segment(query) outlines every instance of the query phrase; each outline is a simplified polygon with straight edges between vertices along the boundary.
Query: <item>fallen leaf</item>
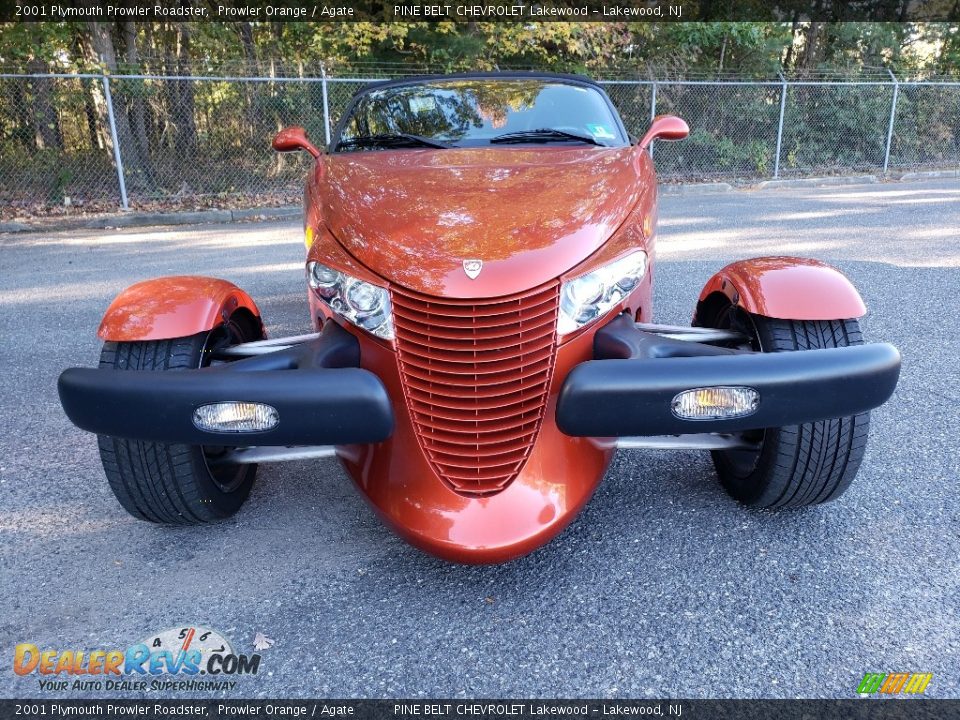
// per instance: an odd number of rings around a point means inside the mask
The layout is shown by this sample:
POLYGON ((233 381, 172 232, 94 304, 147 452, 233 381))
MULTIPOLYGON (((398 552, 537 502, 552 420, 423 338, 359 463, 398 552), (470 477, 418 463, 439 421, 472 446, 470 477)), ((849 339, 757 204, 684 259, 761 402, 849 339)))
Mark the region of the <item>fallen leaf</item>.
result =
POLYGON ((269 638, 261 632, 257 632, 255 635, 253 645, 255 650, 262 650, 267 649, 274 645, 274 640, 269 638))

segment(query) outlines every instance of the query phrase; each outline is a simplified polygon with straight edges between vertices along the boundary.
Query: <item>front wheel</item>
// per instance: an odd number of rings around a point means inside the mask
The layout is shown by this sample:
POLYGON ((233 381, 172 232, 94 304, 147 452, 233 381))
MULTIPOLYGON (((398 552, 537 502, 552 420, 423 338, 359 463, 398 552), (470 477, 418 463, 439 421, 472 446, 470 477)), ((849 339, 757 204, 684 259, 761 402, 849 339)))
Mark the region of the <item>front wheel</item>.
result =
MULTIPOLYGON (((852 416, 744 433, 747 439, 759 442, 759 450, 720 450, 711 452, 720 481, 729 494, 746 505, 767 508, 797 508, 830 501, 840 496, 852 482, 863 458, 869 430, 869 412, 852 416)), ((754 349, 764 352, 783 352, 841 347, 863 344, 858 321, 854 319, 827 321, 803 321, 775 319, 746 313, 730 307, 718 320, 719 325, 740 330, 753 339, 754 349)))
MULTIPOLYGON (((249 495, 257 470, 256 465, 225 464, 217 461, 230 448, 148 442, 98 435, 98 442, 103 467, 111 489, 124 509, 135 517, 152 522, 174 524, 198 524, 226 518, 236 513, 249 495)), ((174 371, 206 366, 213 351, 223 346, 260 339, 263 331, 253 318, 235 314, 227 323, 211 331, 177 339, 137 342, 105 342, 98 366, 119 371, 129 370, 174 371)))

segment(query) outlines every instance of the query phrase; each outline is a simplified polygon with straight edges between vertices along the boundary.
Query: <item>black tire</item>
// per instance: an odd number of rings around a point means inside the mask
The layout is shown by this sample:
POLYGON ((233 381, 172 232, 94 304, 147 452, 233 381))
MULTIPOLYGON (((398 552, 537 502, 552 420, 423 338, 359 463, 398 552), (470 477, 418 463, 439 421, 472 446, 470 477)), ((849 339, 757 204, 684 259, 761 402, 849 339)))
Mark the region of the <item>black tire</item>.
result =
MULTIPOLYGON (((111 489, 125 510, 136 518, 159 523, 187 525, 216 521, 235 514, 249 495, 257 470, 257 465, 224 465, 211 467, 211 461, 228 448, 218 448, 148 442, 98 435, 98 442, 103 467, 111 489)), ((103 347, 99 367, 120 370, 174 371, 207 366, 211 348, 262 338, 259 323, 250 318, 235 316, 228 323, 212 331, 178 339, 143 342, 106 342, 103 347)))
MULTIPOLYGON (((847 489, 858 471, 866 446, 869 428, 869 412, 852 416, 746 433, 749 438, 762 441, 760 451, 712 451, 713 461, 722 485, 731 496, 749 506, 767 508, 798 508, 834 500, 847 489)), ((830 321, 801 321, 774 319, 729 309, 719 324, 738 328, 753 337, 754 349, 766 352, 780 352, 849 346, 863 343, 858 321, 854 319, 830 321)))

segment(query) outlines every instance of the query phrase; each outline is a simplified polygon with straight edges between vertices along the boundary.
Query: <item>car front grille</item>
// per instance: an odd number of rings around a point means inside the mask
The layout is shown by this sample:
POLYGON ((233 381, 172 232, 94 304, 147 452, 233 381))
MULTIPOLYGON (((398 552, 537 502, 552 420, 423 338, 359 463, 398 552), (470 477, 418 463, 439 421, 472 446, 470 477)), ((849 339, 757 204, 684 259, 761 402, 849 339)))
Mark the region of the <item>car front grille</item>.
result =
POLYGON ((495 493, 507 486, 521 470, 540 429, 554 367, 559 284, 555 282, 522 293, 490 299, 453 299, 434 297, 394 287, 392 297, 402 383, 417 435, 435 472, 451 487, 462 494, 483 495, 495 493))

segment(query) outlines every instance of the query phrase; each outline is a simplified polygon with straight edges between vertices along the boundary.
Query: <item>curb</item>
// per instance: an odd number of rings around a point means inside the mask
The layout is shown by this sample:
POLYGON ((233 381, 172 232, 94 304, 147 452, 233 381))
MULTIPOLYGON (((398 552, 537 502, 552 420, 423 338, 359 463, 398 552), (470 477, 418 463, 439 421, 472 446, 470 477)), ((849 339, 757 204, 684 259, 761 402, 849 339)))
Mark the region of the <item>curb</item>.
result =
POLYGON ((807 187, 864 184, 879 183, 879 178, 875 175, 858 175, 856 176, 835 176, 762 181, 753 186, 754 189, 773 189, 807 187))
POLYGON ((132 227, 149 225, 218 223, 229 222, 233 219, 230 210, 208 210, 203 211, 168 213, 125 213, 103 218, 96 218, 84 223, 81 227, 92 228, 102 227, 106 225, 113 227, 132 227))
POLYGON ((710 194, 728 192, 734 189, 732 185, 728 183, 718 182, 712 183, 683 184, 675 185, 660 185, 660 194, 667 195, 710 194))
POLYGON ((941 171, 926 171, 910 172, 904 173, 896 178, 898 181, 904 181, 928 179, 943 178, 953 178, 960 177, 960 170, 945 170, 941 171))
POLYGON ((302 206, 297 205, 295 206, 274 207, 260 208, 238 209, 231 211, 231 221, 279 219, 291 217, 301 217, 303 212, 302 206))
POLYGON ((281 219, 300 216, 302 212, 301 206, 285 206, 231 210, 211 210, 163 213, 159 212, 127 212, 88 218, 46 218, 36 222, 0 222, 0 233, 18 233, 41 232, 48 230, 103 229, 107 228, 220 223, 227 223, 252 220, 266 220, 281 219))

